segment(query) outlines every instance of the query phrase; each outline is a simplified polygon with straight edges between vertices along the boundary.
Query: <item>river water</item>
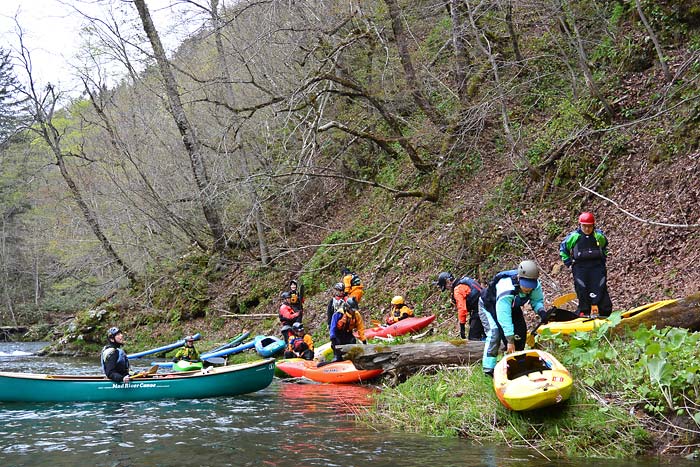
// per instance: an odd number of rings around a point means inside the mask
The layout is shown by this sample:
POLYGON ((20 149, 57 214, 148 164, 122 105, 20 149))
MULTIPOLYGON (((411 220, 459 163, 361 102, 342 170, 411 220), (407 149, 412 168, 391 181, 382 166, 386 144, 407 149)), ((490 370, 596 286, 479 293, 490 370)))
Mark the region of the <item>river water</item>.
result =
MULTIPOLYGON (((389 431, 384 427, 366 425, 355 421, 355 412, 370 404, 372 395, 380 389, 368 386, 289 383, 275 378, 269 388, 247 396, 201 400, 174 400, 120 403, 30 404, 0 403, 0 466, 86 466, 356 466, 360 467, 419 466, 473 466, 496 467, 563 466, 580 467, 603 466, 633 467, 659 465, 655 460, 624 461, 568 459, 546 460, 533 451, 496 446, 476 445, 464 440, 438 438, 389 431)), ((42 343, 0 343, 0 371, 15 371, 39 373, 92 374, 99 372, 98 362, 69 358, 51 359, 34 355, 42 343)), ((673 467, 699 464, 681 461, 673 467)))

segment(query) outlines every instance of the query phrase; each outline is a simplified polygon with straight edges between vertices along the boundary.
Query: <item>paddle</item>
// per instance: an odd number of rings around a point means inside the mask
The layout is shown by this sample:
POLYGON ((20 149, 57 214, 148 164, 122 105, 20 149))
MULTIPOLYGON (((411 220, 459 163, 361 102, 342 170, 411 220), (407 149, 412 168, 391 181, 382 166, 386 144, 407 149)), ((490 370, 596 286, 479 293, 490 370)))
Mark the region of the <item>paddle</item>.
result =
POLYGON ((138 378, 145 377, 155 374, 158 371, 159 367, 158 365, 153 365, 153 366, 148 369, 149 370, 142 371, 130 377, 132 379, 138 378))
POLYGON ((208 358, 202 359, 205 361, 212 364, 217 365, 223 365, 226 363, 226 359, 222 357, 210 357, 212 358, 208 358))

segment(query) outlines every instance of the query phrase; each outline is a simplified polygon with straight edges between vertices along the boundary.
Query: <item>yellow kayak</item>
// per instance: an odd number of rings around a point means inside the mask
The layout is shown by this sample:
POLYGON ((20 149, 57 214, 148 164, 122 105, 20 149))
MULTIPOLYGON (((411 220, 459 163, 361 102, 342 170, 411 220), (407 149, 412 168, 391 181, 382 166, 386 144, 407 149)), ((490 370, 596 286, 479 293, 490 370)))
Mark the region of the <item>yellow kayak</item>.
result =
MULTIPOLYGON (((537 328, 536 332, 540 334, 547 328, 553 333, 571 334, 578 331, 589 332, 607 322, 607 318, 587 318, 583 317, 567 321, 552 321, 546 324, 541 325, 537 328)), ((677 301, 677 299, 670 299, 651 303, 623 312, 622 315, 621 325, 634 323, 637 320, 645 315, 662 307, 668 305, 677 301)))
POLYGON ((497 397, 506 408, 516 411, 525 411, 553 405, 566 400, 570 397, 573 386, 573 380, 567 369, 550 354, 541 350, 531 349, 506 355, 499 361, 494 370, 494 387, 497 397))

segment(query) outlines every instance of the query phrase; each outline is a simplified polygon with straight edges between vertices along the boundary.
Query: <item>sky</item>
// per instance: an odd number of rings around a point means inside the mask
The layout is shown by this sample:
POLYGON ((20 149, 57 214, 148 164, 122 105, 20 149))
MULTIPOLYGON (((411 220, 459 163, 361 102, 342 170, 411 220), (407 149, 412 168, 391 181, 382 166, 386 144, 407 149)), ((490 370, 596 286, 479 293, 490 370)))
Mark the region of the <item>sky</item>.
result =
MULTIPOLYGON (((95 0, 0 0, 0 47, 17 50, 18 40, 16 18, 23 31, 24 42, 31 54, 33 73, 41 84, 51 83, 67 90, 78 83, 73 70, 69 63, 75 63, 74 56, 79 50, 81 43, 80 31, 86 20, 74 8, 79 8, 91 15, 98 16, 104 13, 105 7, 95 0)), ((177 0, 148 0, 147 4, 163 41, 168 49, 173 49, 181 38, 169 33, 175 16, 174 10, 171 6, 177 0)), ((16 72, 17 76, 24 82, 22 70, 16 72)), ((137 13, 135 7, 129 6, 136 18, 137 13)))

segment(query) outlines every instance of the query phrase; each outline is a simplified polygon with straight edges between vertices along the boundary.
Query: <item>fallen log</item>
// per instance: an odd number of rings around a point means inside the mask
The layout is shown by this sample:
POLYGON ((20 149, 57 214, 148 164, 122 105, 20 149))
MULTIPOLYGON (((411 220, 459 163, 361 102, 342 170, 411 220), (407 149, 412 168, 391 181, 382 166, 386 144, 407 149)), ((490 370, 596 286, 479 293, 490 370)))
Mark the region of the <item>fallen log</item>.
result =
MULTIPOLYGON (((676 327, 683 328, 695 331, 700 330, 700 293, 697 293, 675 301, 659 308, 651 310, 647 313, 641 313, 637 316, 633 316, 625 320, 624 324, 634 329, 643 324, 648 328, 655 325, 657 329, 661 329, 665 327, 676 327)), ((625 325, 613 328, 613 333, 620 333, 624 331, 625 325)))
POLYGON ((448 342, 436 342, 421 344, 406 344, 393 346, 382 344, 359 345, 355 344, 343 345, 338 347, 346 359, 352 360, 357 368, 365 370, 376 369, 391 370, 403 367, 442 364, 467 364, 481 360, 485 342, 475 341, 450 341, 448 342))

